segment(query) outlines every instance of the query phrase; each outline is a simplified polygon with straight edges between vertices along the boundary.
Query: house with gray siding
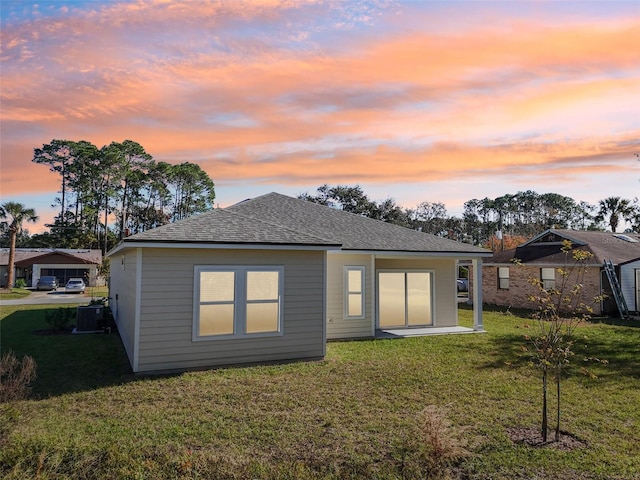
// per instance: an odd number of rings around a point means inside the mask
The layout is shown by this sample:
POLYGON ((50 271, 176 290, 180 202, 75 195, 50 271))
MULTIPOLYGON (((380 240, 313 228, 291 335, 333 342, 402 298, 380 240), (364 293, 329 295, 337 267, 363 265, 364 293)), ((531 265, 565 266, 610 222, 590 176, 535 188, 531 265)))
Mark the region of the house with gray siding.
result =
MULTIPOLYGON (((110 304, 124 345, 134 372, 161 372, 263 362, 324 358, 327 339, 374 338, 378 333, 413 330, 437 332, 454 330, 457 326, 457 268, 459 261, 470 261, 478 267, 490 251, 275 193, 271 193, 125 238, 108 255, 111 263, 110 304)), ((482 331, 482 291, 474 292, 474 331, 482 331)), ((482 268, 475 268, 474 282, 481 284, 482 268)))
MULTIPOLYGON (((630 260, 621 262, 618 266, 621 290, 629 310, 636 313, 636 315, 640 316, 640 255, 638 257, 630 260)), ((638 235, 638 239, 640 242, 640 235, 638 235)))

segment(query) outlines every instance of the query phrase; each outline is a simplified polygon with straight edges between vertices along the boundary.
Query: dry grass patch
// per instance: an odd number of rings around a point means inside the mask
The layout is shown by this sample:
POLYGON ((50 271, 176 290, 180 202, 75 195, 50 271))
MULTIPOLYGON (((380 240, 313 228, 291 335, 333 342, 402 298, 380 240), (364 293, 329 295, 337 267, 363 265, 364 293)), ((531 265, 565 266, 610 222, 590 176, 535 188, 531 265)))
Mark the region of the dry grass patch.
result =
POLYGON ((12 352, 8 352, 0 357, 0 403, 6 403, 26 399, 30 392, 32 382, 36 379, 36 364, 32 357, 26 355, 19 361, 12 352))

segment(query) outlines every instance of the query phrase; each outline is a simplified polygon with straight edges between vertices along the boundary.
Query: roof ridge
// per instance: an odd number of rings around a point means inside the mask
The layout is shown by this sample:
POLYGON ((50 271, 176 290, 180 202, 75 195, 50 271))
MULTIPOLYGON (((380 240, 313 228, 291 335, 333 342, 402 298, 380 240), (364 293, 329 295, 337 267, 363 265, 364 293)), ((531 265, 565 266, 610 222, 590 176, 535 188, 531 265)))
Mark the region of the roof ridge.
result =
POLYGON ((343 214, 352 216, 352 218, 357 218, 366 221, 375 222, 386 225, 389 227, 397 229, 403 233, 412 232, 416 234, 431 236, 440 240, 456 244, 463 243, 449 238, 441 237, 431 233, 423 232, 407 227, 384 221, 384 220, 368 217, 368 216, 352 212, 307 200, 282 194, 277 192, 271 192, 257 197, 244 200, 225 208, 230 209, 239 205, 246 205, 247 203, 259 201, 261 199, 269 197, 279 197, 291 201, 299 202, 303 205, 322 210, 326 209, 343 214))
POLYGON ((490 253, 486 249, 454 240, 414 230, 410 228, 328 206, 278 193, 273 192, 227 207, 228 211, 239 212, 252 218, 267 219, 279 226, 292 228, 296 231, 300 231, 298 227, 302 226, 302 231, 320 238, 328 238, 346 250, 426 252, 473 253, 490 253))

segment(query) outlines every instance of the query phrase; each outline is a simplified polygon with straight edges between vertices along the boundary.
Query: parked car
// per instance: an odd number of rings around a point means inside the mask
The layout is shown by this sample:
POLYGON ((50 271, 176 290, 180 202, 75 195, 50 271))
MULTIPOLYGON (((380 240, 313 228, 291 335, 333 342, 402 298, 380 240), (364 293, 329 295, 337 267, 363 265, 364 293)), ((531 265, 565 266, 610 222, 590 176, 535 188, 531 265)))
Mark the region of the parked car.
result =
POLYGON ((86 288, 85 284, 83 280, 79 278, 71 278, 67 283, 65 287, 65 293, 84 293, 86 288))
POLYGON ((36 290, 40 291, 41 290, 51 290, 56 291, 59 286, 58 279, 54 276, 41 276, 37 282, 36 286, 36 290))
POLYGON ((457 291, 460 292, 468 292, 469 288, 468 279, 464 278, 461 278, 457 279, 457 291))

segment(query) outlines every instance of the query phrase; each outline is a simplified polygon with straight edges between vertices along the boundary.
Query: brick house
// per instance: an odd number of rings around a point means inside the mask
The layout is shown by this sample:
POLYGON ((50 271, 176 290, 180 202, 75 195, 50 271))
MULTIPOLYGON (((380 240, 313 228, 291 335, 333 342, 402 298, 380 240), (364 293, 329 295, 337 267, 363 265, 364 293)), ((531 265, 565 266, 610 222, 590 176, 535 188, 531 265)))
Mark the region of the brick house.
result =
POLYGON ((604 262, 609 260, 613 264, 624 297, 629 310, 637 313, 640 309, 640 234, 619 234, 608 232, 580 231, 549 229, 530 240, 517 248, 494 254, 492 257, 483 259, 483 284, 482 295, 484 303, 515 308, 537 308, 536 304, 528 298, 537 294, 537 288, 529 282, 532 277, 550 287, 558 285, 562 279, 557 270, 567 264, 567 258, 561 250, 564 240, 572 241, 573 248, 589 251, 594 256, 587 261, 585 274, 583 279, 585 304, 590 299, 603 294, 607 296, 606 300, 592 305, 595 314, 617 314, 617 308, 612 294, 612 290, 604 270, 604 262), (516 260, 522 263, 516 266, 516 260))

